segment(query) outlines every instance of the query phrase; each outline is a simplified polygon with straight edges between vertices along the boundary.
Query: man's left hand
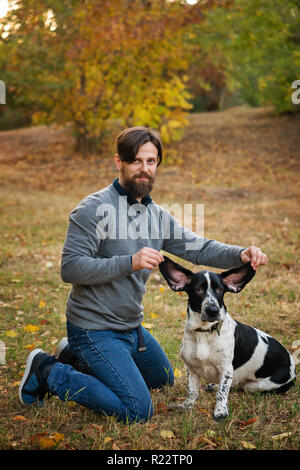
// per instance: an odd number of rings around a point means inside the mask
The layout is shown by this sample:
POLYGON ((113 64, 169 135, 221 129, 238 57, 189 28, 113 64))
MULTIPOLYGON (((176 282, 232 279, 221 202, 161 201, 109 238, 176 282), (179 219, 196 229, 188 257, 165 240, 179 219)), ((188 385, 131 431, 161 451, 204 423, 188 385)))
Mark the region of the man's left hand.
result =
POLYGON ((262 252, 258 247, 254 246, 250 246, 250 247, 242 251, 240 256, 243 263, 251 262, 251 266, 255 271, 259 266, 267 264, 268 260, 268 259, 267 255, 262 252))

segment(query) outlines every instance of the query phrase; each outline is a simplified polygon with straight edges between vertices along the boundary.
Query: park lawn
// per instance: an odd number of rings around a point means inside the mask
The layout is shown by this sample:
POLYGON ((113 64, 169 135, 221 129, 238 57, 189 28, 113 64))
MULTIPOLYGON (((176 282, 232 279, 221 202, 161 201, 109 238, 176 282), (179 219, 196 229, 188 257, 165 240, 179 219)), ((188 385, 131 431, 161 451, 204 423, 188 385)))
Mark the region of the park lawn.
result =
MULTIPOLYGON (((72 153, 71 140, 64 129, 41 127, 0 133, 0 226, 0 314, 1 322, 0 339, 6 345, 6 364, 0 366, 0 449, 140 449, 209 450, 259 449, 299 449, 299 383, 284 395, 269 395, 251 394, 232 389, 229 398, 229 416, 224 422, 215 422, 212 417, 215 401, 214 394, 205 393, 203 381, 197 406, 191 411, 167 411, 166 404, 184 401, 187 391, 186 375, 180 355, 180 345, 184 329, 186 302, 186 294, 172 293, 156 269, 151 275, 144 300, 145 323, 167 353, 176 375, 175 386, 151 391, 155 410, 153 418, 145 424, 124 425, 111 418, 105 418, 71 401, 62 402, 54 396, 41 408, 26 408, 19 402, 17 392, 29 352, 37 346, 52 354, 58 342, 65 334, 65 305, 70 286, 61 281, 59 271, 60 256, 67 226, 68 214, 81 198, 107 185, 117 175, 112 162, 113 147, 108 143, 101 156, 94 156, 88 161, 72 153)), ((157 203, 204 204, 205 237, 241 246, 258 245, 269 255, 269 264, 259 269, 253 280, 240 295, 227 295, 225 300, 228 311, 236 319, 262 329, 278 339, 298 358, 300 343, 299 306, 299 266, 296 261, 299 250, 299 117, 274 117, 269 109, 250 109, 241 107, 222 112, 191 115, 182 141, 167 149, 166 162, 160 169, 153 198, 157 203)), ((190 264, 181 260, 183 264, 196 271, 190 264)))

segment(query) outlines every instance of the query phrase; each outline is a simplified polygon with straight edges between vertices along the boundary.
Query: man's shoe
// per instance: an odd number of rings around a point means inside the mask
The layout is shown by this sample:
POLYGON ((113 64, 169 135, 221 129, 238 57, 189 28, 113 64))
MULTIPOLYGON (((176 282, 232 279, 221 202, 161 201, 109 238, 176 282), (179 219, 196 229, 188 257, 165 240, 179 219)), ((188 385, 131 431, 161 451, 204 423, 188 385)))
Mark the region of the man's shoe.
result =
POLYGON ((37 403, 43 404, 43 399, 47 392, 50 394, 49 388, 47 384, 47 379, 53 366, 57 363, 57 360, 40 349, 35 349, 29 354, 24 374, 20 384, 18 394, 20 400, 23 404, 30 405, 37 403))
POLYGON ((67 339, 65 336, 59 343, 57 346, 54 356, 58 361, 64 364, 74 365, 73 364, 77 360, 77 356, 72 352, 67 339))
POLYGON ((78 358, 76 354, 71 350, 67 337, 63 337, 57 346, 54 356, 58 362, 71 365, 74 369, 80 372, 87 374, 92 375, 92 372, 84 361, 78 358))

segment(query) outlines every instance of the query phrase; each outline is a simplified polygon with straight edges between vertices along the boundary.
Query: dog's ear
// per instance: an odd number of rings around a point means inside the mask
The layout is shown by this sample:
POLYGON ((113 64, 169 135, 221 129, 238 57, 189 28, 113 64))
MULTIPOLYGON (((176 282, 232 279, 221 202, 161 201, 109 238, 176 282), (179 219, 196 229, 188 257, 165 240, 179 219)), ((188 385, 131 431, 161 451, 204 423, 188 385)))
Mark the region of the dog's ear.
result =
POLYGON ((239 293, 245 286, 254 276, 256 271, 251 267, 251 262, 245 264, 238 268, 235 268, 220 274, 225 285, 227 291, 234 293, 239 293))
POLYGON ((186 291, 190 283, 193 272, 176 263, 164 255, 164 260, 159 266, 160 271, 163 276, 173 291, 186 291))

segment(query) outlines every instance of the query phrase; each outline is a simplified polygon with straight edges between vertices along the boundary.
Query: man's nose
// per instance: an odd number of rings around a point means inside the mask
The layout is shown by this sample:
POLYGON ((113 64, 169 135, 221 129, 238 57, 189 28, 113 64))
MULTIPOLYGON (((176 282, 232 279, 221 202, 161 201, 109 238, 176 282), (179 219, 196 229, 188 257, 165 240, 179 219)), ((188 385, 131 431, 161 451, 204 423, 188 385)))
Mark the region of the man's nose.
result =
POLYGON ((143 172, 148 173, 149 171, 149 166, 147 162, 145 161, 146 162, 142 162, 142 166, 141 168, 143 172))

